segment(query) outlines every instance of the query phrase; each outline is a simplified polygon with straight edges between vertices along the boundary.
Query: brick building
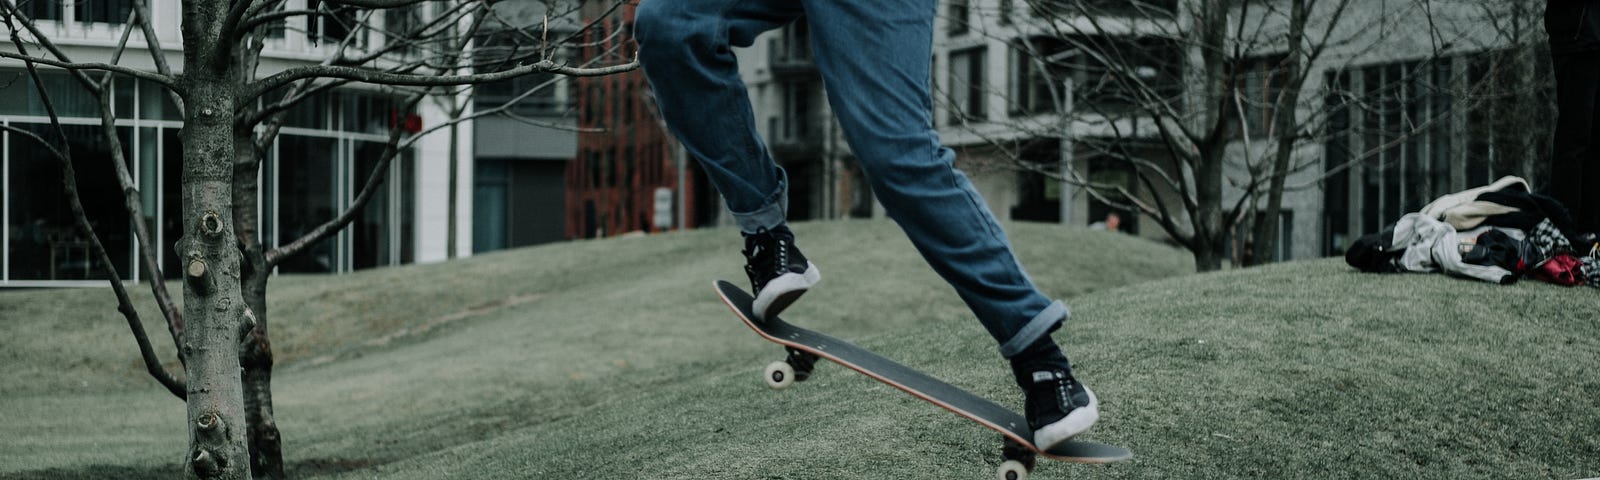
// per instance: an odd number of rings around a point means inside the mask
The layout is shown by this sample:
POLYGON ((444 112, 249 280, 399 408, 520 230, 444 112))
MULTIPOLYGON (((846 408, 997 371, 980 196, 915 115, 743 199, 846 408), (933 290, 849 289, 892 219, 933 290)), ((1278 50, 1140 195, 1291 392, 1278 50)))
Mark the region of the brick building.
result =
MULTIPOLYGON (((637 231, 656 232, 684 227, 694 228, 714 222, 720 209, 718 197, 697 164, 684 155, 657 116, 647 80, 641 70, 623 74, 577 79, 579 121, 577 158, 566 169, 566 237, 571 238, 595 238, 637 231), (658 213, 658 203, 667 208, 658 213)), ((637 49, 631 34, 636 5, 628 4, 614 20, 595 24, 583 33, 589 40, 578 58, 616 60, 630 58, 637 49)), ((610 7, 593 1, 584 12, 590 18, 596 18, 610 7)))

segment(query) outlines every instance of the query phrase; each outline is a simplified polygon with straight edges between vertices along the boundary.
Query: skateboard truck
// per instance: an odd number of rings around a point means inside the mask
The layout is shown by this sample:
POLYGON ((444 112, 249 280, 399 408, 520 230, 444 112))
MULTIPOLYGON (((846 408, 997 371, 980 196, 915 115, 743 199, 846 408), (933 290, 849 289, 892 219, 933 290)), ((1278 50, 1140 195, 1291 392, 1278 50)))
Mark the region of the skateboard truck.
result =
POLYGON ((798 349, 786 346, 787 357, 781 361, 775 361, 767 366, 764 373, 767 385, 773 389, 783 389, 797 382, 805 381, 809 378, 819 357, 814 354, 798 349))

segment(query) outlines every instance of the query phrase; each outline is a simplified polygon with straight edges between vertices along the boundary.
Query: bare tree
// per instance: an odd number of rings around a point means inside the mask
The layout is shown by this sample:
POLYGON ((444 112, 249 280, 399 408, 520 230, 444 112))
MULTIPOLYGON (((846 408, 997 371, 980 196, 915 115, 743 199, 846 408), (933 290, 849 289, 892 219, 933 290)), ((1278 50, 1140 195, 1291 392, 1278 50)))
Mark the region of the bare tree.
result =
POLYGON ((75 62, 11 0, 0 0, 0 18, 8 28, 13 51, 0 51, 0 56, 24 63, 59 135, 58 142, 18 127, 5 128, 43 145, 61 165, 64 184, 78 227, 100 257, 150 373, 174 395, 187 401, 190 442, 184 459, 186 478, 285 478, 270 388, 273 357, 268 334, 266 290, 273 269, 349 225, 384 183, 388 166, 427 134, 482 116, 507 114, 511 105, 566 76, 597 76, 633 70, 637 62, 598 66, 555 54, 582 37, 584 26, 551 32, 548 18, 569 19, 582 2, 559 0, 542 1, 547 17, 536 30, 510 19, 491 0, 324 0, 307 9, 287 9, 285 0, 184 1, 182 5, 183 70, 174 74, 151 24, 147 0, 136 0, 109 62, 75 62), (384 150, 349 207, 297 239, 269 248, 262 239, 256 212, 262 159, 283 127, 285 114, 321 93, 354 84, 378 85, 395 97, 395 112, 412 113, 427 96, 461 99, 471 87, 531 75, 551 75, 551 79, 500 106, 471 111, 465 106, 447 109, 451 119, 420 131, 392 123, 384 150), (37 69, 41 66, 65 70, 98 99, 105 138, 132 223, 144 271, 185 370, 181 378, 168 373, 149 344, 143 326, 79 199, 70 147, 37 69), (171 248, 182 258, 184 306, 180 312, 169 293, 145 224, 139 192, 122 156, 109 87, 114 76, 135 77, 165 87, 183 113, 182 145, 183 235, 171 248), (263 68, 262 53, 270 34, 295 25, 315 25, 305 35, 334 47, 324 61, 272 71, 263 68), (156 68, 154 72, 118 65, 136 27, 156 68), (487 32, 500 34, 492 47, 481 46, 487 32))
MULTIPOLYGON (((1011 44, 1014 67, 1010 85, 999 88, 1013 115, 1000 129, 992 121, 956 116, 997 151, 1001 163, 1071 185, 1095 201, 1152 219, 1171 239, 1193 253, 1198 271, 1221 269, 1230 249, 1242 265, 1272 260, 1285 192, 1305 187, 1289 183, 1289 178, 1325 167, 1311 151, 1322 142, 1331 111, 1324 99, 1343 95, 1356 104, 1370 100, 1322 84, 1320 74, 1349 66, 1352 61, 1393 41, 1382 33, 1404 19, 1422 17, 1428 2, 1397 2, 1378 11, 1367 1, 1144 0, 1135 2, 1028 0, 1026 13, 1002 7, 999 32, 1011 44), (1084 154, 1129 173, 1127 178, 1100 179, 1080 168, 1084 154), (1040 155, 1029 146, 1041 140, 1061 143, 1060 155, 1040 155)), ((1407 137, 1441 125, 1444 115, 1409 119, 1400 135, 1407 137)), ((1450 55, 1452 38, 1445 38, 1426 58, 1450 55)), ((1460 35, 1428 25, 1431 38, 1460 35)), ((1370 151, 1349 160, 1359 164, 1370 151)))
POLYGON ((1477 126, 1472 135, 1487 139, 1495 145, 1496 155, 1489 161, 1497 173, 1518 175, 1534 181, 1541 181, 1546 177, 1555 113, 1553 102, 1554 83, 1549 64, 1550 58, 1546 34, 1542 23, 1544 2, 1533 0, 1486 0, 1475 4, 1492 33, 1491 40, 1493 48, 1485 53, 1487 93, 1493 99, 1486 108, 1493 113, 1485 116, 1489 121, 1477 126))

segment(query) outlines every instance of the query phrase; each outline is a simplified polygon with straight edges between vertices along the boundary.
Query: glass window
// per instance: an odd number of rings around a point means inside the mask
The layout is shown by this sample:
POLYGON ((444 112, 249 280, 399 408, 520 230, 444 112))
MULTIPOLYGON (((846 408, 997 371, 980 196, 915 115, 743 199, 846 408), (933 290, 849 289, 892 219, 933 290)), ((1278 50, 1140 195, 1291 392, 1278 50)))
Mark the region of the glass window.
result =
MULTIPOLYGON (((336 104, 332 102, 328 93, 322 92, 304 98, 285 112, 283 124, 288 127, 294 127, 312 129, 330 129, 329 113, 336 104)), ((277 102, 288 89, 280 89, 275 95, 269 95, 269 102, 277 102)))
POLYGON ((1054 111, 1059 100, 1052 95, 1052 89, 1070 78, 1074 83, 1073 101, 1076 107, 1100 113, 1121 113, 1152 100, 1158 100, 1168 107, 1181 108, 1182 80, 1182 49, 1174 42, 1156 37, 1086 36, 1069 39, 1041 36, 1017 42, 1013 46, 1009 76, 1014 104, 1010 106, 1012 113, 1034 114, 1054 111))
MULTIPOLYGON (((87 237, 80 232, 61 183, 60 167, 48 150, 27 138, 11 134, 10 156, 11 232, 9 255, 12 280, 86 280, 107 278, 105 267, 92 252, 87 237)), ((131 241, 129 217, 121 201, 115 171, 110 162, 112 157, 99 127, 93 126, 68 125, 63 127, 70 143, 80 196, 87 217, 107 250, 113 266, 125 277, 129 274, 131 241)), ((48 138, 54 138, 53 126, 29 124, 28 129, 48 138)))
POLYGON ((403 118, 398 118, 397 105, 393 104, 388 96, 379 94, 348 94, 338 95, 343 106, 343 116, 342 121, 344 131, 379 134, 388 133, 390 124, 396 121, 403 121, 403 118))
MULTIPOLYGON (((159 154, 159 128, 141 128, 137 130, 139 135, 138 156, 138 176, 142 214, 146 231, 156 248, 153 250, 159 258, 164 243, 160 237, 158 216, 161 212, 159 200, 160 196, 160 163, 162 159, 159 154)), ((133 138, 124 137, 123 141, 131 143, 133 138)), ((135 252, 137 260, 140 253, 135 252)), ((146 275, 140 275, 141 281, 146 275)), ((145 266, 141 262, 141 269, 145 266)))
MULTIPOLYGON (((287 19, 281 18, 270 22, 265 27, 265 34, 266 38, 277 39, 283 39, 287 30, 287 19)), ((285 11, 288 2, 277 2, 269 13, 276 13, 285 11)))
POLYGON ((780 139, 788 141, 801 141, 810 139, 812 133, 811 128, 815 121, 811 106, 816 83, 798 81, 796 82, 784 82, 779 85, 783 98, 782 129, 780 139))
POLYGON ((1351 131, 1351 108, 1344 93, 1349 91, 1350 72, 1330 72, 1325 75, 1329 87, 1324 97, 1325 108, 1328 113, 1327 127, 1328 137, 1324 151, 1324 171, 1335 173, 1324 182, 1324 205, 1326 209, 1326 229, 1324 251, 1326 255, 1341 255, 1351 241, 1350 218, 1350 183, 1349 174, 1345 164, 1353 157, 1350 147, 1351 131))
POLYGON ((504 160, 475 161, 473 211, 473 252, 478 253, 503 249, 507 246, 509 235, 507 225, 509 218, 508 208, 509 188, 508 172, 504 160))
MULTIPOLYGON (((384 183, 376 187, 373 194, 348 227, 353 236, 352 265, 355 270, 389 265, 392 246, 390 215, 391 196, 388 182, 396 182, 391 170, 386 175, 384 183)), ((355 142, 354 155, 355 174, 351 176, 349 191, 352 199, 361 192, 369 177, 380 162, 386 145, 378 142, 355 142)))
MULTIPOLYGON (((340 205, 337 199, 337 142, 333 139, 281 134, 278 178, 279 212, 279 246, 293 242, 334 217, 338 213, 340 205)), ((283 273, 322 273, 338 271, 339 264, 335 236, 330 236, 293 257, 285 259, 280 265, 283 273)))
POLYGON ((1063 62, 1050 60, 1054 54, 1066 51, 1059 39, 1043 37, 1033 39, 1015 41, 1010 51, 1010 67, 1008 71, 1008 90, 1011 101, 1009 108, 1011 114, 1036 114, 1054 111, 1057 101, 1052 92, 1052 84, 1061 84, 1068 74, 1063 62))
POLYGON ((366 47, 366 30, 361 28, 357 13, 358 9, 354 7, 333 4, 324 0, 307 0, 308 9, 329 12, 325 15, 309 16, 308 37, 312 42, 335 46, 353 34, 359 35, 350 42, 350 46, 358 49, 366 47))
MULTIPOLYGON (((9 270, 9 249, 13 236, 20 234, 9 221, 9 213, 4 207, 8 199, 7 181, 9 169, 9 155, 5 155, 0 151, 0 229, 0 249, 0 280, 5 280, 9 270)), ((13 135, 8 132, 0 133, 0 138, 7 138, 13 135)))
POLYGON ((1287 81, 1286 59, 1280 55, 1244 59, 1238 64, 1240 69, 1236 77, 1236 85, 1243 111, 1243 119, 1228 125, 1230 138, 1243 139, 1247 130, 1252 140, 1262 140, 1273 135, 1278 102, 1287 81))
POLYGON ((172 97, 164 86, 147 80, 138 80, 138 88, 139 114, 142 119, 177 121, 184 120, 183 115, 177 104, 173 102, 172 97))
MULTIPOLYGON (((415 37, 420 28, 428 24, 426 12, 427 3, 418 3, 412 5, 384 10, 384 29, 386 33, 386 43, 406 40, 415 37)), ((403 55, 417 52, 417 45, 413 43, 408 43, 398 49, 403 55)))
POLYGON ((117 118, 122 119, 133 118, 135 110, 134 105, 136 94, 136 79, 124 76, 118 76, 113 79, 113 107, 117 118))
MULTIPOLYGON (((91 117, 98 118, 100 114, 99 98, 87 89, 75 78, 65 73, 47 72, 40 72, 43 81, 58 114, 64 117, 91 117)), ((31 107, 40 115, 46 115, 42 100, 36 93, 29 97, 34 100, 31 107)))
MULTIPOLYGON (((100 109, 97 97, 87 90, 74 78, 62 72, 41 71, 40 76, 50 94, 50 99, 59 115, 66 117, 89 117, 98 118, 100 109)), ((10 69, 0 71, 0 114, 38 116, 47 116, 46 109, 26 70, 10 69)))
POLYGON ((115 23, 120 24, 126 22, 132 9, 132 0, 78 0, 75 7, 78 21, 83 22, 115 23))
POLYGON ((400 203, 399 216, 400 247, 399 260, 402 264, 409 264, 415 262, 415 224, 414 220, 416 207, 416 157, 413 150, 406 150, 398 160, 401 166, 401 174, 398 195, 400 203))
POLYGON ((947 31, 952 36, 963 34, 969 31, 970 13, 971 8, 970 4, 970 0, 948 0, 948 6, 947 31))
POLYGON ((275 140, 262 162, 262 179, 260 183, 261 213, 260 218, 261 228, 260 241, 263 247, 269 249, 275 246, 277 227, 277 196, 276 188, 279 168, 277 163, 279 157, 278 152, 279 148, 275 140))
POLYGON ((57 21, 62 20, 62 5, 61 0, 19 0, 15 4, 23 14, 32 19, 41 20, 57 21))
MULTIPOLYGON (((1351 238, 1374 232, 1439 195, 1464 187, 1451 184, 1455 168, 1465 168, 1469 183, 1484 184, 1493 172, 1486 156, 1475 156, 1476 148, 1487 148, 1496 133, 1506 130, 1493 124, 1496 109, 1469 109, 1455 114, 1464 117, 1463 129, 1452 128, 1450 122, 1429 123, 1451 113, 1452 58, 1360 66, 1330 75, 1327 108, 1331 109, 1327 145, 1328 169, 1354 165, 1330 179, 1326 189, 1328 252, 1337 254, 1351 238), (1453 145, 1457 139, 1464 140, 1467 151, 1458 153, 1453 145), (1471 175, 1480 175, 1474 183, 1471 175)), ((1463 79, 1479 79, 1482 72, 1470 71, 1463 79)))
POLYGON ((1050 19, 1077 17, 1085 15, 1148 18, 1169 18, 1177 13, 1178 0, 1029 0, 1034 16, 1050 19))
POLYGON ((176 242, 183 238, 182 184, 182 149, 178 129, 166 128, 161 130, 161 142, 162 182, 161 195, 162 201, 161 238, 160 243, 163 250, 163 272, 167 278, 179 278, 183 269, 179 266, 184 255, 175 249, 176 242))
POLYGON ((984 78, 984 59, 985 49, 981 47, 950 53, 949 72, 950 77, 948 95, 953 114, 957 115, 961 118, 981 119, 986 118, 986 94, 984 78))

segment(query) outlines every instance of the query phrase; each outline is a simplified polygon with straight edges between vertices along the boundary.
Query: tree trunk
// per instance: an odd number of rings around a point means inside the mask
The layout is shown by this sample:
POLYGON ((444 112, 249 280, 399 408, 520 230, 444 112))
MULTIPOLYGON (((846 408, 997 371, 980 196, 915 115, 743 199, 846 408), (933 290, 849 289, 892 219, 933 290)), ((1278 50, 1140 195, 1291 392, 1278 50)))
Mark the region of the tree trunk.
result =
POLYGON ((257 479, 279 480, 287 478, 283 468, 280 438, 273 411, 271 380, 274 358, 268 334, 266 294, 271 272, 267 269, 261 236, 258 230, 259 167, 263 152, 257 151, 253 132, 239 127, 233 135, 235 161, 234 182, 234 210, 237 223, 237 239, 242 255, 241 293, 254 321, 254 326, 240 344, 239 356, 243 370, 241 375, 246 419, 251 473, 257 479))
MULTIPOLYGON (((458 222, 457 217, 457 179, 459 148, 459 127, 453 124, 449 129, 449 145, 447 181, 447 221, 446 236, 447 259, 455 259, 457 255, 458 222)), ((460 113, 456 108, 461 99, 452 97, 449 111, 460 113)))
POLYGON ((236 92, 232 84, 234 64, 228 60, 227 43, 221 37, 229 2, 195 0, 183 2, 184 73, 179 82, 186 102, 185 124, 180 134, 183 150, 183 238, 177 242, 177 251, 184 264, 185 325, 183 343, 188 385, 187 417, 191 443, 184 460, 186 479, 250 479, 238 343, 247 330, 245 307, 240 288, 240 253, 235 242, 232 188, 234 111, 236 92))
POLYGON ((237 343, 246 330, 246 308, 240 290, 240 255, 230 231, 235 224, 232 213, 231 174, 232 89, 219 79, 202 79, 203 72, 186 73, 189 106, 194 106, 181 133, 183 152, 184 237, 179 241, 177 250, 186 265, 184 350, 188 383, 188 415, 192 443, 186 461, 188 478, 209 479, 248 479, 244 410, 237 343))
POLYGON ((1305 31, 1310 7, 1307 0, 1294 0, 1291 9, 1290 29, 1287 35, 1290 45, 1284 65, 1285 88, 1274 110, 1274 135, 1277 139, 1277 147, 1268 188, 1267 204, 1256 226, 1253 263, 1264 264, 1276 261, 1277 240, 1285 185, 1295 145, 1299 138, 1297 128, 1297 108, 1303 85, 1305 31))
POLYGON ((1196 258, 1197 271, 1202 272, 1218 270, 1221 266, 1222 249, 1226 235, 1223 216, 1222 199, 1223 183, 1222 178, 1223 162, 1220 157, 1214 158, 1204 157, 1196 171, 1196 209, 1194 253, 1196 258))
POLYGON ((1195 209, 1191 222, 1194 234, 1192 252, 1195 257, 1197 271, 1204 272, 1221 269, 1221 253, 1228 226, 1224 222, 1223 201, 1223 172, 1226 158, 1227 126, 1235 117, 1229 103, 1232 92, 1232 78, 1224 53, 1228 12, 1232 5, 1231 0, 1209 0, 1199 3, 1199 53, 1204 82, 1201 86, 1204 95, 1200 102, 1215 113, 1203 116, 1201 125, 1207 133, 1196 146, 1198 150, 1193 164, 1195 209))
MULTIPOLYGON (((1541 153, 1546 146, 1553 128, 1543 128, 1542 125, 1550 125, 1554 112, 1542 108, 1547 104, 1539 99, 1539 80, 1541 76, 1536 68, 1539 52, 1533 41, 1519 41, 1515 48, 1515 73, 1513 78, 1518 80, 1515 119, 1521 119, 1523 128, 1512 127, 1508 129, 1517 133, 1518 156, 1521 164, 1517 172, 1524 178, 1535 182, 1548 177, 1545 171, 1549 165, 1545 155, 1541 153)), ((1520 18, 1529 18, 1525 8, 1518 8, 1517 13, 1520 18)))
POLYGON ((1210 242, 1197 242, 1195 250, 1191 252, 1195 261, 1195 267, 1197 272, 1209 272, 1221 270, 1225 255, 1222 249, 1210 242))
POLYGON ((242 379, 246 419, 248 423, 248 436, 251 473, 258 479, 279 480, 288 478, 284 472, 279 429, 275 422, 272 398, 271 381, 274 358, 267 332, 265 305, 266 282, 267 272, 260 272, 253 275, 244 290, 245 301, 256 313, 256 325, 241 345, 240 358, 243 369, 242 379))

